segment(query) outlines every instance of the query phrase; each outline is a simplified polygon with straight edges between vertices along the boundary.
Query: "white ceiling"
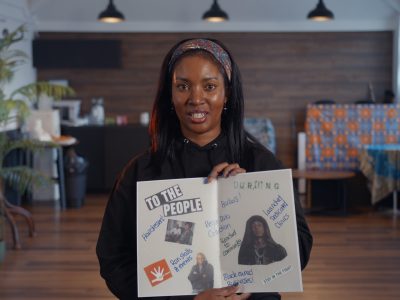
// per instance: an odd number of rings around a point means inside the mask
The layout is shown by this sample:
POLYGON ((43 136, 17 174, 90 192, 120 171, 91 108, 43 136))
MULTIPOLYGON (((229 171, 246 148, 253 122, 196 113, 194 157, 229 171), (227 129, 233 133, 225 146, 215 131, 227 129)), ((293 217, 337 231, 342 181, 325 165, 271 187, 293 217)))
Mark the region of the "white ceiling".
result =
POLYGON ((118 24, 104 24, 96 21, 98 14, 108 5, 108 0, 26 0, 28 4, 33 23, 38 31, 198 31, 330 31, 369 30, 390 30, 396 27, 397 21, 400 11, 400 0, 324 0, 325 4, 335 15, 335 21, 320 23, 306 20, 307 13, 316 6, 317 0, 219 0, 220 7, 227 12, 231 20, 218 24, 201 21, 202 14, 211 7, 212 0, 114 0, 115 6, 126 16, 126 22, 118 24))

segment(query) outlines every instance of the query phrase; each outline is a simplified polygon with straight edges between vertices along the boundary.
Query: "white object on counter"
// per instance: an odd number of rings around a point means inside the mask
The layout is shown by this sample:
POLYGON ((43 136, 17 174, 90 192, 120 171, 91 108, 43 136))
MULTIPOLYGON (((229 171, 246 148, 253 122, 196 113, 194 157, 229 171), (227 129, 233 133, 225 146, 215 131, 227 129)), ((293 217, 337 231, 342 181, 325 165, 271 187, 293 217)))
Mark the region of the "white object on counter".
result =
POLYGON ((94 125, 103 125, 104 123, 105 115, 103 103, 103 99, 101 98, 97 98, 99 99, 94 98, 93 100, 92 98, 92 106, 90 116, 90 123, 94 125))
MULTIPOLYGON (((26 122, 26 128, 32 137, 43 141, 44 134, 47 134, 51 141, 51 136, 60 136, 60 116, 58 110, 32 110, 26 122), (42 134, 42 138, 38 137, 42 134)), ((53 178, 58 176, 57 172, 57 168, 55 163, 57 154, 55 148, 47 148, 42 151, 36 152, 33 155, 33 166, 35 170, 39 171, 48 176, 53 178)), ((34 186, 32 193, 34 201, 41 201, 50 200, 57 201, 59 198, 59 189, 57 183, 52 183, 50 184, 39 187, 34 186)))
POLYGON ((150 120, 150 116, 148 112, 142 112, 140 115, 140 124, 146 126, 144 125, 148 125, 150 120))

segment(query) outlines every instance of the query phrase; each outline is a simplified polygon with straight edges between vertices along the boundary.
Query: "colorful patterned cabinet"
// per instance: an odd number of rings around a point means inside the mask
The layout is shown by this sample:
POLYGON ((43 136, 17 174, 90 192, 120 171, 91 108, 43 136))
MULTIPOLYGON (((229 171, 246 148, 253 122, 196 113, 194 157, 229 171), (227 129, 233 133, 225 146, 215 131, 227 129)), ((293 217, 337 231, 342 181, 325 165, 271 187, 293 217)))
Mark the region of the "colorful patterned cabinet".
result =
POLYGON ((359 153, 363 145, 378 144, 400 144, 400 104, 348 104, 318 105, 312 104, 307 106, 306 131, 307 138, 306 161, 307 169, 326 170, 359 170, 359 153))

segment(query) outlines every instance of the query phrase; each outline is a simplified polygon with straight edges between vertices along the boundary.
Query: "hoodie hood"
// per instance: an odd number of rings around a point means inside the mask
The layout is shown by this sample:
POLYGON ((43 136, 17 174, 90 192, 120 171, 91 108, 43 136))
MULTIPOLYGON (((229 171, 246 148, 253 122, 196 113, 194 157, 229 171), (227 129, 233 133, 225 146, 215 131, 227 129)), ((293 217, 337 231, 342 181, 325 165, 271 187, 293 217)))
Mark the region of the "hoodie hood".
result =
POLYGON ((196 144, 184 137, 178 137, 176 151, 176 162, 181 168, 183 177, 206 177, 211 171, 214 166, 225 161, 226 161, 227 141, 225 134, 221 133, 218 137, 206 145, 200 146, 196 144))

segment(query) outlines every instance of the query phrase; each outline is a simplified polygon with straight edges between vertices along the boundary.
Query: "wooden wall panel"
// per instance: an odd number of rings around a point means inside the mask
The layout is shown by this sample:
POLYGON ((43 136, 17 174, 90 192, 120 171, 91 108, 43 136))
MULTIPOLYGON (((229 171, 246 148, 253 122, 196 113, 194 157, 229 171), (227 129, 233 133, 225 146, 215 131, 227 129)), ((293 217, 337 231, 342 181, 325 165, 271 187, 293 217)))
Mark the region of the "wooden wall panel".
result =
POLYGON ((130 122, 138 122, 141 111, 150 111, 155 94, 162 59, 173 44, 184 38, 205 36, 219 39, 225 43, 233 54, 242 72, 246 106, 245 116, 263 116, 271 118, 277 132, 277 155, 287 166, 292 167, 296 165, 296 133, 303 129, 306 104, 321 99, 332 99, 339 103, 349 103, 368 97, 368 82, 372 83, 378 100, 382 99, 384 90, 392 87, 392 32, 351 32, 341 33, 331 32, 324 33, 116 33, 40 33, 40 39, 64 38, 79 39, 121 39, 123 68, 115 70, 77 69, 38 70, 38 77, 44 80, 62 78, 68 79, 71 85, 77 92, 77 97, 83 100, 82 111, 87 113, 90 108, 90 99, 94 97, 104 97, 107 117, 119 114, 128 114, 130 122))

